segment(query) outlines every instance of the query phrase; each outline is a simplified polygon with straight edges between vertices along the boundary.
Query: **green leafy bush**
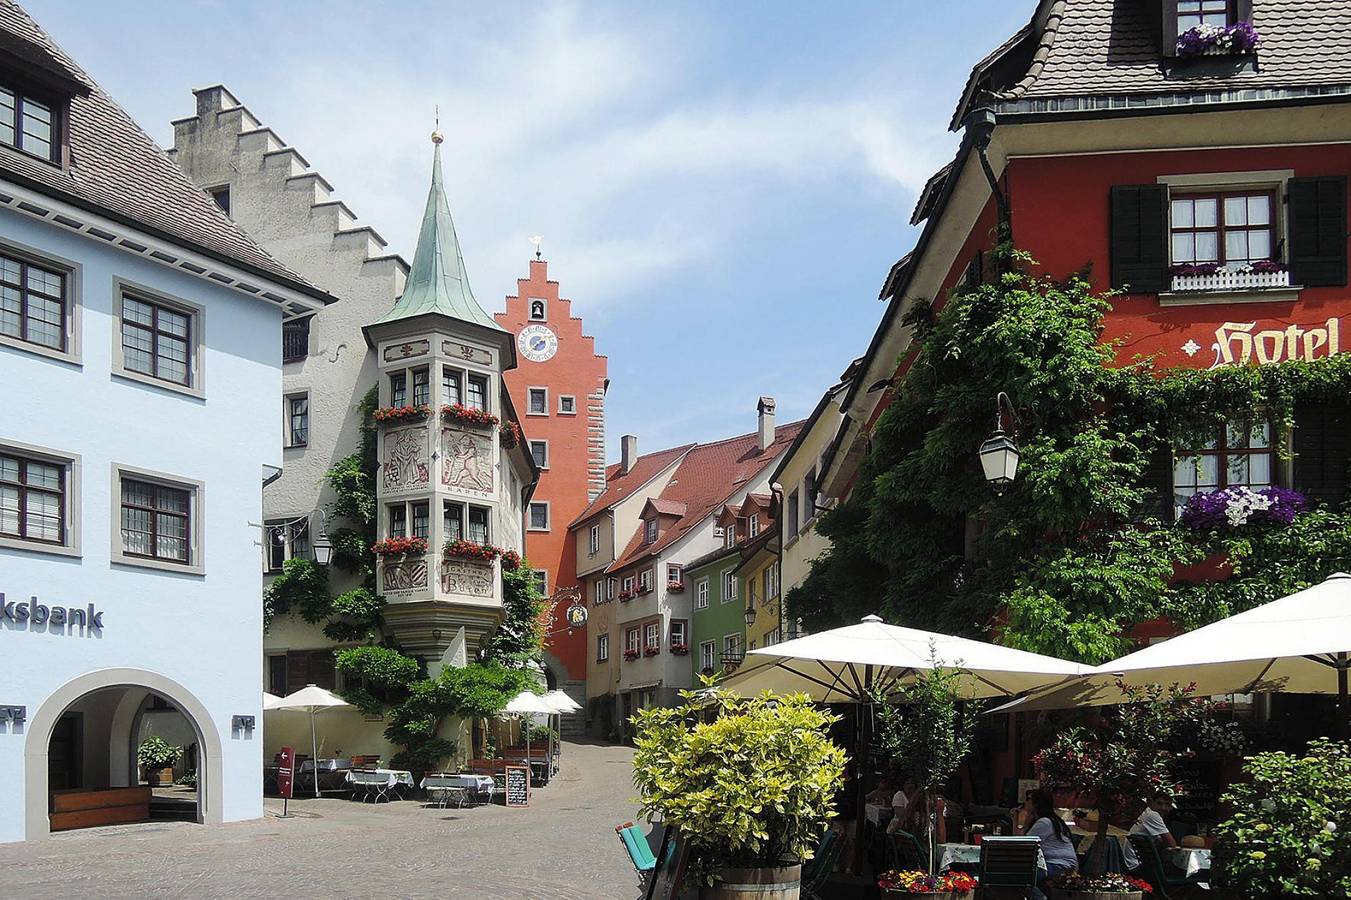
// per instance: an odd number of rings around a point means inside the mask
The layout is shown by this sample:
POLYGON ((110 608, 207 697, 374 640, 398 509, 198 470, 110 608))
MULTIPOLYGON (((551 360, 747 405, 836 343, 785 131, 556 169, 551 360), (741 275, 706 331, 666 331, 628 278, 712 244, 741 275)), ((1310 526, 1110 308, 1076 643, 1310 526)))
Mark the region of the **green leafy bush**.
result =
POLYGON ((1325 739, 1311 742, 1307 755, 1300 757, 1282 752, 1259 753, 1245 761, 1244 770, 1248 780, 1232 785, 1222 801, 1234 812, 1220 827, 1215 862, 1223 874, 1225 888, 1246 899, 1282 896, 1351 897, 1351 746, 1325 739))
POLYGON ((634 777, 646 813, 659 815, 670 826, 678 829, 692 852, 692 877, 709 884, 718 868, 772 866, 809 859, 833 809, 833 798, 842 781, 846 755, 826 734, 835 717, 816 708, 805 695, 740 697, 724 690, 710 689, 703 695, 684 691, 685 704, 675 708, 651 708, 637 713, 634 777))
POLYGON ((182 754, 182 748, 173 746, 161 737, 156 735, 147 738, 137 747, 137 760, 140 765, 147 770, 158 770, 172 766, 182 754))
POLYGON ((306 558, 293 558, 285 561, 281 572, 264 591, 265 618, 269 620, 273 616, 295 611, 308 623, 318 623, 330 615, 332 610, 332 598, 329 592, 327 569, 306 558))

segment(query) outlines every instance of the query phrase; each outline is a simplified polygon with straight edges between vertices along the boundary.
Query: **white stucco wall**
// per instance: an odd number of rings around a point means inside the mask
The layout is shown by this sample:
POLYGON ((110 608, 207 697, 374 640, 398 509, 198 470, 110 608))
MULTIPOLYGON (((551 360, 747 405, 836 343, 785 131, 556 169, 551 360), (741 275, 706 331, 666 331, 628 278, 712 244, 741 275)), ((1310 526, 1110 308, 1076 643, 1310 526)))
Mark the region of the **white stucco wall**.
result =
MULTIPOLYGON (((0 211, 0 240, 23 244, 79 263, 83 361, 78 367, 0 345, 0 438, 80 455, 81 558, 0 548, 0 589, 8 600, 37 598, 48 605, 97 608, 104 614, 101 634, 55 634, 0 620, 0 657, 4 663, 0 703, 26 705, 30 722, 52 693, 78 676, 104 669, 137 669, 159 674, 183 686, 206 710, 223 744, 221 819, 228 821, 261 816, 261 733, 231 735, 232 715, 261 716, 261 629, 259 532, 248 524, 261 521, 261 467, 281 460, 276 398, 280 395, 280 311, 269 304, 24 217, 0 211), (111 563, 114 521, 111 464, 117 462, 204 483, 202 545, 205 575, 192 575, 111 563), (120 277, 204 307, 204 400, 112 376, 116 297, 113 282, 120 277)), ((24 839, 26 734, 0 733, 0 830, 0 842, 24 839)))

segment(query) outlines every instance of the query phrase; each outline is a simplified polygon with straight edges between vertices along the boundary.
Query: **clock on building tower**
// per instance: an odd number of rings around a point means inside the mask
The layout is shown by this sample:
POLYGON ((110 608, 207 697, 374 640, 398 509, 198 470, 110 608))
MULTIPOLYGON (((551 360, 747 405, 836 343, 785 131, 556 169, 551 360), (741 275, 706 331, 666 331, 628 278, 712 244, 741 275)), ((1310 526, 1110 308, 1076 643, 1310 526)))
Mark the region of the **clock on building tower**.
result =
POLYGON ((546 362, 556 354, 558 347, 558 337, 547 325, 535 324, 522 329, 518 336, 518 347, 521 354, 527 359, 533 362, 540 363, 546 362))

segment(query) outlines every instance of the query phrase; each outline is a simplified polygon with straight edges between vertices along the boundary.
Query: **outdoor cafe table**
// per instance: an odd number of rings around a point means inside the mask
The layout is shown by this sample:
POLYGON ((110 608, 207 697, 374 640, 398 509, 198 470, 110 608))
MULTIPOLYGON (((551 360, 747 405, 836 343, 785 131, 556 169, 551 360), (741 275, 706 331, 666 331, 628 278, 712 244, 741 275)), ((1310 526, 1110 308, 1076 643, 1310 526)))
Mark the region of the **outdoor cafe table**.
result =
MULTIPOLYGON (((1078 855, 1082 858, 1088 855, 1096 842, 1098 823, 1087 823, 1087 828, 1073 823, 1068 823, 1072 834, 1082 836, 1083 840, 1077 848, 1078 855)), ((1109 837, 1115 838, 1120 844, 1125 858, 1130 859, 1130 847, 1128 835, 1128 831, 1109 824, 1107 833, 1109 837)))
MULTIPOLYGON (((352 760, 347 758, 328 758, 318 760, 318 776, 320 790, 341 790, 346 783, 346 771, 352 769, 352 760)), ((300 790, 302 785, 308 785, 309 790, 313 791, 316 767, 313 760, 307 759, 302 761, 296 776, 296 790, 300 790)))
POLYGON ((476 796, 487 795, 487 802, 491 803, 495 784, 492 776, 482 775, 441 773, 432 773, 424 776, 420 786, 428 792, 434 803, 444 806, 452 791, 468 792, 476 796))
MULTIPOLYGON (((941 872, 955 866, 959 871, 974 871, 979 868, 981 849, 980 844, 946 843, 936 844, 936 854, 938 861, 937 870, 941 872)), ((1046 862, 1039 848, 1038 853, 1038 869, 1046 871, 1046 862)))
POLYGON ((1179 848, 1168 850, 1168 855, 1172 862, 1189 877, 1211 868, 1211 850, 1207 848, 1179 848))

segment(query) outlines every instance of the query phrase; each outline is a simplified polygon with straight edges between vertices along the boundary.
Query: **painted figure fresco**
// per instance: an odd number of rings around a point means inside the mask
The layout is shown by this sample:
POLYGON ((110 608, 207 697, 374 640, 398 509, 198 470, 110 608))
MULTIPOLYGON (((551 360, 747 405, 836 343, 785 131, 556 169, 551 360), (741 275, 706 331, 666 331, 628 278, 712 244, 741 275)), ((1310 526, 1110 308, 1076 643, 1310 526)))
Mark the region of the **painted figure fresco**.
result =
POLYGON ((429 481, 429 468, 425 458, 425 429, 415 428, 390 432, 385 435, 385 462, 382 470, 383 486, 385 490, 426 485, 429 481))
POLYGON ((457 489, 489 493, 493 491, 493 486, 490 439, 484 436, 444 429, 442 433, 442 462, 441 481, 444 486, 457 489))

